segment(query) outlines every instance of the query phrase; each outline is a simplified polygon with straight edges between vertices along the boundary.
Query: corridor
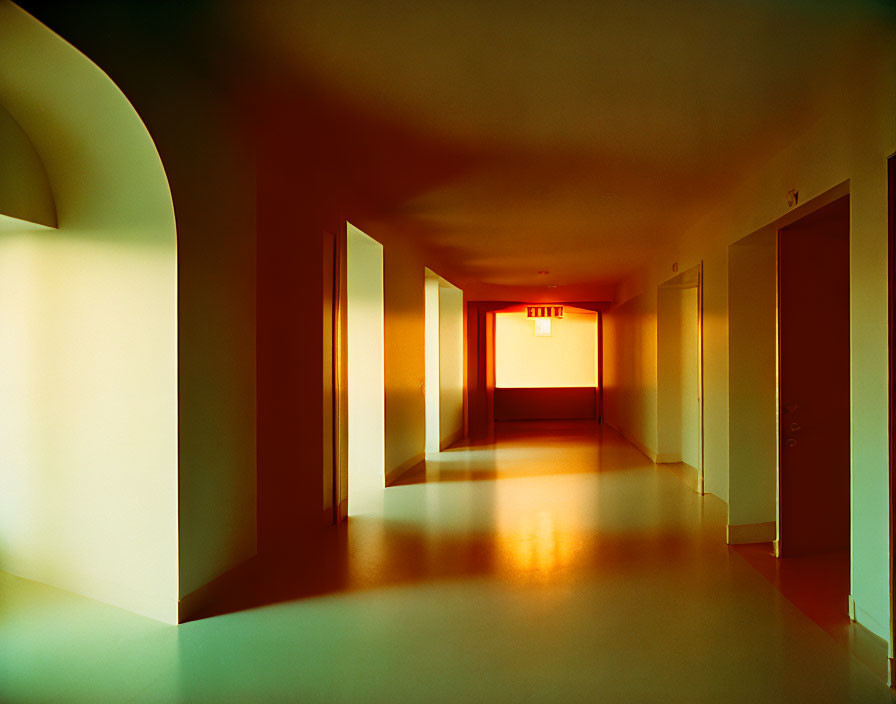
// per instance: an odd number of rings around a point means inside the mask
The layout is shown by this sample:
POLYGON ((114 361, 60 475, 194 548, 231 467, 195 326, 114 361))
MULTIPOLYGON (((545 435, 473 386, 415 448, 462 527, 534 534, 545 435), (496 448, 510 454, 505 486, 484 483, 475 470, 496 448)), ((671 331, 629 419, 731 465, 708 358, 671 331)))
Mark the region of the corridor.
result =
POLYGON ((0 701, 7 702, 577 702, 891 702, 886 685, 786 599, 745 558, 725 545, 726 505, 712 495, 698 496, 668 470, 652 463, 613 431, 590 422, 500 423, 495 443, 449 449, 404 476, 400 484, 369 495, 344 527, 329 529, 291 562, 260 570, 212 614, 179 627, 165 625, 106 605, 0 572, 0 701))

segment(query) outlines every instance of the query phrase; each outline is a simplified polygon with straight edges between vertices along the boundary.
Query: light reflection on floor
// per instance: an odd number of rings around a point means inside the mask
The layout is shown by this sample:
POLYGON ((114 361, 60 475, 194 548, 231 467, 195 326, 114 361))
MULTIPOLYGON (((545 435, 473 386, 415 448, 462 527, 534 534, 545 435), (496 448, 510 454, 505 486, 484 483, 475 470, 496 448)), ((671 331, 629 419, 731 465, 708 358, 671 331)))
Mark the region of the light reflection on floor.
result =
POLYGON ((503 427, 497 444, 441 453, 360 508, 345 527, 324 532, 292 560, 267 565, 204 619, 174 628, 23 580, 0 575, 0 701, 107 702, 525 702, 891 702, 886 686, 725 544, 725 504, 712 496, 699 497, 612 432, 587 423, 558 425, 516 424, 503 427))

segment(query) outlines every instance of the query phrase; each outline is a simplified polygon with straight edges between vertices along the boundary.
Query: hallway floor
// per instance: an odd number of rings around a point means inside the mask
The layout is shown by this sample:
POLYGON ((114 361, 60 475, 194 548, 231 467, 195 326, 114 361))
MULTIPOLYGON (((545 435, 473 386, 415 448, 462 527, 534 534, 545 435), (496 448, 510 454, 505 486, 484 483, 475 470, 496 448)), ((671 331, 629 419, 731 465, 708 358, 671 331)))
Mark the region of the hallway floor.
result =
POLYGON ((292 564, 270 565, 206 618, 174 628, 48 587, 0 573, 0 702, 650 702, 891 702, 886 685, 784 596, 737 552, 725 546, 726 504, 712 496, 699 497, 667 470, 655 466, 614 432, 582 422, 551 424, 501 424, 496 444, 450 450, 434 457, 395 486, 357 501, 347 527, 325 531, 317 547, 292 564))

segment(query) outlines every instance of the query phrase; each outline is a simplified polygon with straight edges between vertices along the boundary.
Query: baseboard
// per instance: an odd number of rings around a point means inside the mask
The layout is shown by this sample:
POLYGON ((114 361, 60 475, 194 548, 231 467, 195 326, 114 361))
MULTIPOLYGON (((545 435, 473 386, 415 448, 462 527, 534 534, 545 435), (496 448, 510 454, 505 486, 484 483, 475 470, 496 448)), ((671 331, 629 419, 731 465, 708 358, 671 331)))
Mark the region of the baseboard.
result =
POLYGON ((425 460, 425 453, 421 453, 414 456, 386 473, 385 478, 385 486, 390 486, 396 482, 402 475, 425 460))
POLYGON ((879 622, 868 612, 863 609, 856 601, 852 594, 849 597, 849 618, 859 625, 860 625, 881 639, 889 641, 889 626, 879 622))
POLYGON ((732 545, 736 545, 762 543, 775 542, 777 531, 776 521, 751 524, 727 525, 727 544, 732 545))
POLYGON ((703 493, 702 488, 702 481, 697 468, 679 461, 673 462, 658 462, 658 464, 663 464, 681 481, 689 488, 698 493, 703 493))
POLYGON ((233 584, 245 577, 258 564, 259 556, 255 555, 178 600, 178 624, 193 620, 207 606, 212 602, 228 592, 233 584))
POLYGON ((605 419, 604 423, 630 443, 652 462, 657 464, 657 453, 643 445, 637 440, 631 437, 623 430, 605 419))
POLYGON ((443 451, 464 438, 464 432, 463 428, 461 428, 450 435, 446 438, 440 441, 440 451, 443 451))
POLYGON ((168 598, 150 595, 121 584, 97 578, 90 574, 56 570, 48 571, 46 566, 22 561, 14 564, 7 560, 0 568, 5 572, 14 576, 64 591, 137 614, 160 622, 173 625, 177 623, 177 601, 173 594, 168 598))

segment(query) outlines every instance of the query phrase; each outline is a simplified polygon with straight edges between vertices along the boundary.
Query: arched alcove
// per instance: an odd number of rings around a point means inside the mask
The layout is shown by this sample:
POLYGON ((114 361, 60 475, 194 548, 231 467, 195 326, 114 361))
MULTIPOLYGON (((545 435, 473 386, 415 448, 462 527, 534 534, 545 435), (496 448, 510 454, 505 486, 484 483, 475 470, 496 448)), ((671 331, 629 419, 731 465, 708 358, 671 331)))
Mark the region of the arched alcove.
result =
POLYGON ((177 621, 178 565, 177 247, 173 205, 164 169, 150 134, 130 103, 109 77, 83 54, 11 2, 0 0, 0 105, 30 142, 44 169, 55 212, 57 230, 10 220, 0 231, 0 486, 0 569, 75 592, 169 622, 177 621))

